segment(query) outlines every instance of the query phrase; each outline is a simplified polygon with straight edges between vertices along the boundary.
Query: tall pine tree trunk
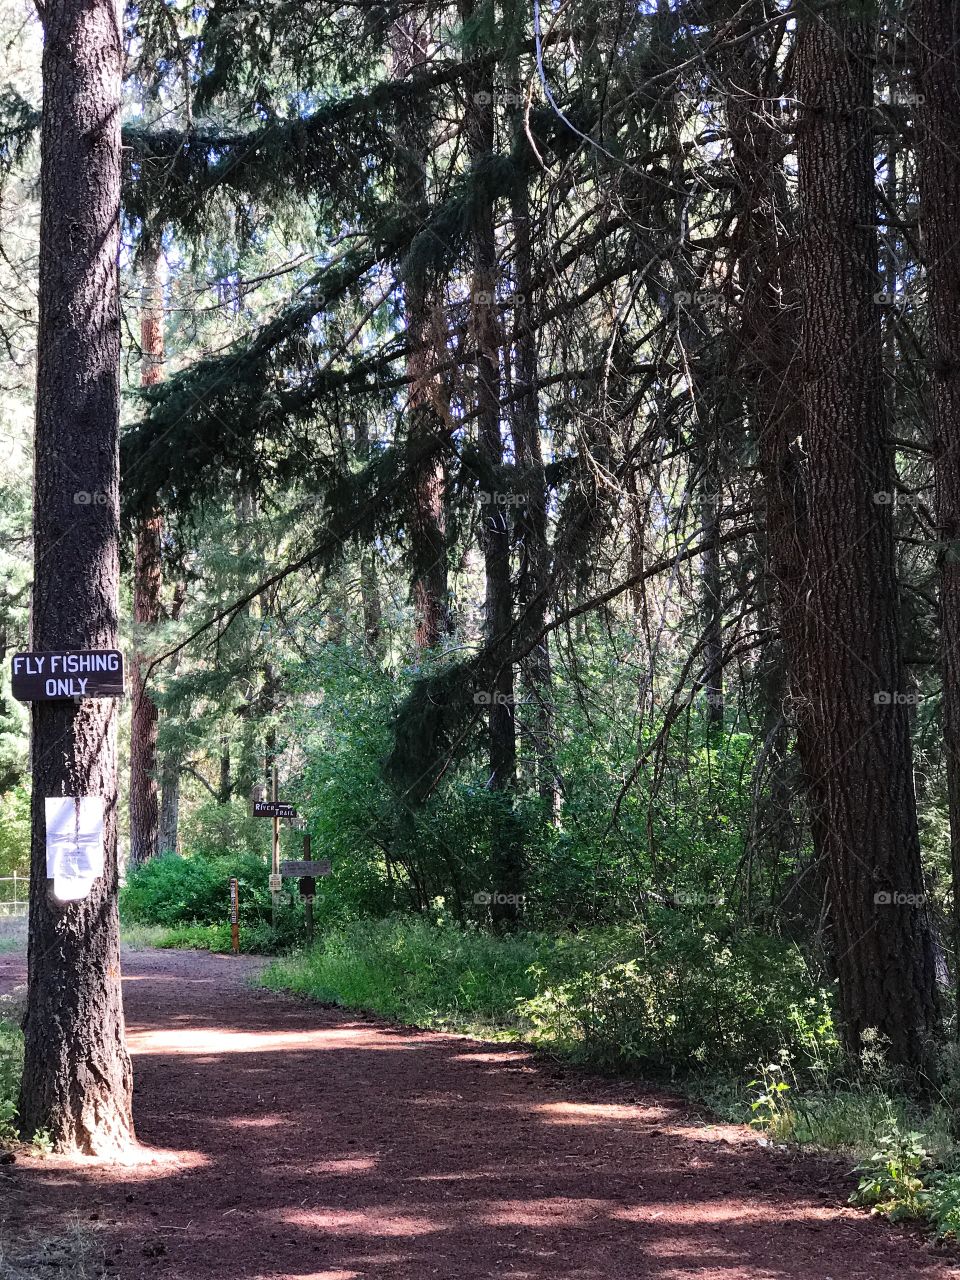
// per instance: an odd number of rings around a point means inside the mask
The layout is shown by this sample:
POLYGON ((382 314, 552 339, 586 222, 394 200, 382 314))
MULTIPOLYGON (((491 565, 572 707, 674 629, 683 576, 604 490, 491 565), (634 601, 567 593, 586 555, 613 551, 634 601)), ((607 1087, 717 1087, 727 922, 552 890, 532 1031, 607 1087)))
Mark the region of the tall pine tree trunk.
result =
MULTIPOLYGON (((499 647, 509 654, 513 609, 510 563, 510 528, 506 495, 498 491, 503 458, 500 410, 500 335, 497 314, 497 261, 493 203, 489 197, 478 195, 474 202, 471 230, 472 268, 471 291, 472 342, 477 371, 476 398, 479 452, 490 489, 480 509, 485 573, 485 644, 496 654, 499 647)), ((521 851, 513 811, 517 764, 513 666, 506 656, 497 662, 490 695, 488 727, 489 761, 489 788, 503 798, 493 829, 491 861, 495 893, 514 899, 520 894, 523 882, 521 851)), ((464 124, 467 151, 476 175, 493 150, 495 136, 493 63, 488 63, 483 70, 474 70, 466 77, 467 99, 464 124)), ((461 0, 460 13, 466 30, 474 29, 466 43, 468 57, 481 52, 475 36, 477 14, 474 0, 461 0)), ((492 912, 495 922, 508 924, 518 915, 515 903, 495 903, 492 912)))
MULTIPOLYGON (((409 523, 411 550, 415 645, 418 650, 434 649, 450 630, 446 528, 444 504, 445 470, 440 451, 441 438, 447 434, 447 426, 438 410, 440 390, 431 371, 432 342, 429 299, 425 281, 417 275, 404 283, 404 314, 409 353, 407 360, 409 440, 412 479, 409 523)), ((403 155, 398 165, 398 203, 427 210, 427 160, 429 145, 428 127, 415 111, 408 135, 399 141, 403 155)), ((426 64, 430 19, 417 8, 396 21, 391 29, 391 48, 394 79, 401 79, 426 64)))
POLYGON ((859 14, 840 8, 801 15, 798 54, 798 162, 801 224, 799 248, 803 429, 808 456, 809 563, 808 628, 811 660, 816 671, 809 707, 821 770, 813 794, 825 835, 830 875, 833 947, 839 981, 841 1019, 848 1049, 856 1054, 869 1027, 889 1037, 892 1060, 916 1072, 929 1067, 931 1042, 939 1027, 934 947, 924 900, 907 708, 899 701, 906 687, 900 648, 892 508, 874 496, 893 491, 892 461, 885 437, 880 310, 877 304, 872 75, 873 27, 859 14))
POLYGON ((957 211, 960 205, 960 13, 951 0, 920 0, 921 94, 922 98, 920 152, 921 218, 929 294, 931 400, 937 518, 940 534, 940 588, 943 724, 949 803, 954 924, 955 975, 960 972, 960 246, 957 239, 957 211))
MULTIPOLYGON (((786 149, 782 124, 768 106, 784 95, 793 97, 791 84, 779 84, 777 51, 761 38, 747 39, 747 16, 742 40, 734 46, 727 68, 725 97, 738 190, 736 257, 742 292, 738 375, 748 390, 748 408, 762 488, 764 570, 771 607, 761 677, 771 761, 769 806, 764 806, 763 819, 772 837, 763 843, 777 858, 789 830, 790 781, 784 727, 792 721, 802 783, 811 789, 820 777, 819 754, 810 712, 815 671, 809 650, 806 623, 808 532, 800 462, 801 406, 797 397, 799 334, 794 222, 781 157, 786 149)), ((805 913, 820 918, 825 899, 826 834, 811 794, 808 806, 814 852, 812 863, 800 869, 788 908, 794 914, 802 901, 805 913)))
MULTIPOLYGON (((148 661, 140 650, 140 643, 161 618, 162 563, 161 558, 162 517, 158 510, 137 524, 133 592, 133 604, 137 646, 131 665, 131 724, 129 800, 131 865, 140 865, 156 855, 159 845, 159 814, 157 770, 158 709, 144 683, 148 661)), ((143 255, 144 275, 141 296, 141 316, 142 386, 148 387, 160 382, 163 357, 163 305, 159 246, 146 245, 143 255)))
MULTIPOLYGON (((368 656, 377 659, 383 654, 383 621, 382 608, 374 547, 364 545, 359 548, 361 605, 365 646, 368 656)), ((355 430, 355 449, 358 461, 363 465, 368 464, 370 457, 369 425, 365 413, 361 407, 358 411, 355 430)))
MULTIPOLYGON (((164 753, 160 762, 160 795, 158 829, 158 853, 176 853, 178 848, 180 789, 180 753, 173 748, 164 753)), ((186 596, 186 584, 181 580, 175 584, 172 601, 168 616, 170 621, 179 621, 186 596)), ((175 673, 179 664, 179 654, 173 660, 171 674, 175 673)))
MULTIPOLYGON (((533 318, 533 251, 527 175, 519 172, 511 195, 511 217, 515 241, 516 298, 514 307, 515 343, 514 379, 517 396, 512 422, 512 431, 520 480, 516 536, 521 551, 517 600, 520 635, 537 635, 543 630, 548 604, 547 584, 550 572, 550 550, 548 542, 547 492, 541 440, 537 386, 537 344, 533 318)), ((530 702, 529 728, 536 765, 538 791, 550 823, 557 825, 560 814, 560 794, 555 761, 553 688, 549 639, 545 635, 520 664, 525 697, 530 702)), ((522 112, 518 111, 515 120, 516 135, 521 136, 522 112)), ((517 75, 515 91, 520 98, 520 81, 517 75)))
MULTIPOLYGON (((118 276, 120 164, 121 42, 118 8, 109 0, 46 0, 44 18, 39 315, 35 462, 33 646, 36 650, 116 648, 119 574, 119 459, 118 450, 120 330, 118 276)), ((131 1068, 124 1042, 117 905, 117 702, 104 699, 34 703, 32 717, 32 848, 25 1062, 18 1114, 24 1135, 46 1129, 57 1149, 102 1154, 123 1147, 131 1138, 131 1068), (46 866, 45 797, 102 797, 105 822, 104 871, 81 902, 62 903, 54 897, 46 866)))

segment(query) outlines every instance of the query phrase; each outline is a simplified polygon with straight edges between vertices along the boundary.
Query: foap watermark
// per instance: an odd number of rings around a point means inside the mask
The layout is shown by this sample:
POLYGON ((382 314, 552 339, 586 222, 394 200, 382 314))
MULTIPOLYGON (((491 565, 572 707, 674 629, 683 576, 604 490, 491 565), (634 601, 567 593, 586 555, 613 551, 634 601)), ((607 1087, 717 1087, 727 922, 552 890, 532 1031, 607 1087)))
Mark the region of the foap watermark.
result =
POLYGON ((679 890, 668 896, 675 905, 692 906, 718 906, 723 905, 724 899, 720 896, 694 891, 679 890))
POLYGON ((873 495, 873 502, 877 505, 890 505, 896 508, 903 506, 917 506, 922 505, 923 499, 921 495, 894 491, 875 491, 873 495))
POLYGON ((526 900, 526 894, 508 893, 497 891, 479 891, 474 894, 473 901, 475 905, 482 906, 506 905, 515 906, 522 905, 526 900))
POLYGON ((481 690, 474 693, 473 698, 474 704, 480 706, 514 706, 516 701, 513 696, 497 691, 487 691, 481 690))
POLYGON ((474 92, 470 97, 475 105, 491 105, 495 102, 505 105, 518 107, 523 105, 525 100, 524 95, 516 90, 494 87, 494 90, 482 90, 474 92))
POLYGON ((923 695, 913 692, 909 693, 896 691, 879 691, 873 694, 873 704, 879 706, 918 706, 923 700, 923 695))
POLYGON ((520 506, 526 505, 528 500, 526 495, 519 493, 480 490, 477 495, 481 504, 487 505, 520 506))
POLYGON ((77 505, 101 505, 105 506, 110 505, 110 496, 106 493, 97 491, 93 492, 85 491, 75 491, 73 495, 73 502, 77 505))
POLYGON ((928 899, 925 893, 906 892, 889 890, 880 890, 875 893, 873 899, 875 905, 884 906, 902 906, 921 907, 926 905, 928 899))
POLYGON ((878 97, 878 105, 889 106, 913 107, 925 105, 926 97, 919 93, 892 88, 888 98, 878 97))
POLYGON ((707 288, 700 289, 675 291, 672 296, 676 306, 680 307, 684 306, 689 307, 695 305, 703 307, 716 307, 721 305, 723 301, 723 296, 718 290, 707 288))

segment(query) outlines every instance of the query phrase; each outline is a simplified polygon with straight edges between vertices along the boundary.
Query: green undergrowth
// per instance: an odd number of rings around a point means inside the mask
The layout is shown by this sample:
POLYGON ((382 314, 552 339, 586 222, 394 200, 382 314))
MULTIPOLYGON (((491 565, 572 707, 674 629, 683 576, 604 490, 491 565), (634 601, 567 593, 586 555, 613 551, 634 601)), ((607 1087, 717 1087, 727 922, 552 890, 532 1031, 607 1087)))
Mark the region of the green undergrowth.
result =
POLYGON ((333 929, 311 950, 298 952, 269 966, 261 980, 267 985, 420 1025, 515 1037, 595 1066, 674 1077, 693 1070, 721 1072, 775 1053, 784 1045, 801 1056, 823 1058, 837 1053, 828 993, 815 983, 797 949, 754 934, 723 934, 666 920, 657 927, 614 928, 562 935, 526 932, 504 937, 403 916, 386 920, 353 922, 333 929))
MULTIPOLYGON (((148 948, 168 949, 204 950, 216 953, 228 953, 232 951, 231 929, 229 923, 209 924, 146 925, 134 923, 125 923, 122 928, 122 941, 133 950, 148 948)), ((240 933, 240 951, 245 954, 270 955, 287 952, 295 941, 286 930, 275 931, 269 924, 258 922, 242 926, 240 933)))

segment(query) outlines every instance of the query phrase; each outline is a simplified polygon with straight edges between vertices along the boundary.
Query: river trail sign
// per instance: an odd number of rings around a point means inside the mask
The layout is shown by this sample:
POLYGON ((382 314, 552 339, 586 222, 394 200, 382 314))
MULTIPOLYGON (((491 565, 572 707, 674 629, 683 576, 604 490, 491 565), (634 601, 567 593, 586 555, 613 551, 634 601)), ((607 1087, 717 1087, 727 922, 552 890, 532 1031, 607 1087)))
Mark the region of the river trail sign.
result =
POLYGON ((253 817, 296 818, 298 813, 292 804, 274 800, 268 801, 254 800, 253 805, 253 817))
POLYGON ((24 702, 93 698, 124 697, 124 667, 122 654, 114 650, 91 651, 54 651, 15 653, 12 658, 12 675, 11 690, 15 699, 24 702))

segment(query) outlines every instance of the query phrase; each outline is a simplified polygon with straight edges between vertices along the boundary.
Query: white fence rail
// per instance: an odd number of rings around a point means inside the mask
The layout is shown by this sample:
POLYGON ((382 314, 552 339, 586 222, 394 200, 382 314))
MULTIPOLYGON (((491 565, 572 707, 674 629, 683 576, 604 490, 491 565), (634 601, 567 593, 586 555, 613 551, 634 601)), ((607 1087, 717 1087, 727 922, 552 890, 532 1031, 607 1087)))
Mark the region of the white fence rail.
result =
POLYGON ((15 874, 12 876, 0 877, 0 919, 13 918, 27 915, 29 892, 29 877, 15 874))

